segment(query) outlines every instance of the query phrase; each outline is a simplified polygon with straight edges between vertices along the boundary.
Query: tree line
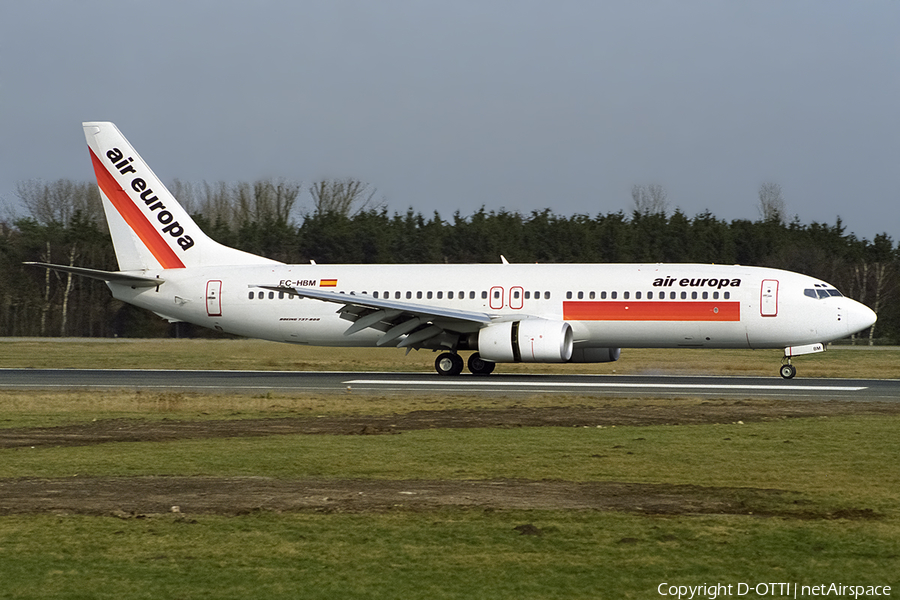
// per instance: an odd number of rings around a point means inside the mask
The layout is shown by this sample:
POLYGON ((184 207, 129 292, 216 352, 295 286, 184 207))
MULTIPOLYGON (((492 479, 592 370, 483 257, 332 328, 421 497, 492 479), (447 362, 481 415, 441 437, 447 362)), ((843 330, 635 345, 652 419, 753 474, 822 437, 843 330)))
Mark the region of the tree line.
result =
MULTIPOLYGON (((724 221, 707 211, 690 217, 679 209, 669 211, 663 188, 634 186, 634 210, 595 214, 557 215, 550 208, 529 213, 481 209, 469 215, 389 211, 371 187, 354 179, 321 181, 309 188, 312 210, 300 211, 298 200, 304 191, 300 184, 283 180, 262 180, 251 183, 188 184, 176 181, 170 188, 206 233, 223 244, 288 263, 498 263, 502 253, 510 262, 538 263, 691 262, 769 266, 807 274, 832 283, 845 294, 868 305, 880 316, 874 329, 860 335, 865 342, 900 343, 900 249, 886 233, 867 241, 847 232, 839 218, 832 224, 786 221, 779 189, 760 188, 760 219, 724 221)), ((159 318, 114 300, 103 283, 23 265, 27 260, 110 270, 118 268, 95 184, 62 180, 19 184, 17 194, 27 214, 0 218, 0 336, 49 336, 130 337, 170 335, 171 327, 159 318)))

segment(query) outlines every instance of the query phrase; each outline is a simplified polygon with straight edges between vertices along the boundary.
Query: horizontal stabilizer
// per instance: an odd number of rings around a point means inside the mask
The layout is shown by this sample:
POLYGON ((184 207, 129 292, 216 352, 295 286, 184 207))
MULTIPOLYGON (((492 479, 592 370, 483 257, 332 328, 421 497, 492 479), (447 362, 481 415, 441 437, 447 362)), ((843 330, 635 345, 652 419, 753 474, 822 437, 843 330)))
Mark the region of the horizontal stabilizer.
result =
POLYGON ((73 274, 103 281, 136 287, 155 287, 165 282, 159 278, 153 278, 121 272, 115 272, 91 269, 86 268, 37 262, 26 262, 22 264, 33 266, 44 267, 49 269, 73 274))

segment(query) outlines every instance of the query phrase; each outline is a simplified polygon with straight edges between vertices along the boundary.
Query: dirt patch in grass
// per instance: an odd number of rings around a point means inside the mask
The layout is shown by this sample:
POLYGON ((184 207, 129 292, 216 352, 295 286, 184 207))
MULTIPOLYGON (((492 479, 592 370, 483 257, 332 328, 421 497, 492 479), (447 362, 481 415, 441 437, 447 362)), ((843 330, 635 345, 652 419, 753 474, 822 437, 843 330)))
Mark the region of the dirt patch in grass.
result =
POLYGON ((0 515, 45 513, 64 514, 111 515, 123 518, 144 518, 171 513, 184 516, 206 514, 238 515, 261 511, 367 512, 393 510, 428 511, 443 507, 494 509, 609 510, 661 515, 702 514, 733 514, 813 519, 874 519, 880 516, 871 510, 812 508, 797 492, 746 488, 724 488, 683 485, 629 483, 508 480, 448 481, 408 480, 290 480, 256 477, 74 477, 57 479, 0 479, 0 515))
POLYGON ((193 439, 303 434, 314 435, 378 435, 425 429, 472 428, 639 426, 674 424, 702 424, 748 422, 789 418, 856 415, 879 415, 900 414, 900 403, 727 400, 717 400, 691 405, 643 404, 633 405, 542 407, 516 407, 489 409, 422 410, 390 415, 342 415, 208 420, 199 421, 124 419, 109 419, 68 426, 0 429, 0 448, 55 446, 81 446, 112 442, 152 442, 193 439))

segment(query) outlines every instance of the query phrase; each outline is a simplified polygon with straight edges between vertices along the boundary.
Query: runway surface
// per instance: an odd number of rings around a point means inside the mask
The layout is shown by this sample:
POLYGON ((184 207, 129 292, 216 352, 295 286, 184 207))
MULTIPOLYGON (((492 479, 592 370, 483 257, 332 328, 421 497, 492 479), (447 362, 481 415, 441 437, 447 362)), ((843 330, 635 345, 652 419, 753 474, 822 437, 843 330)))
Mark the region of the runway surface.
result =
POLYGON ((900 380, 806 379, 785 380, 775 377, 733 377, 495 374, 488 376, 461 375, 457 377, 445 377, 429 373, 233 371, 24 369, 0 369, 0 390, 184 390, 221 393, 307 392, 326 393, 368 393, 399 394, 413 392, 486 395, 555 394, 644 397, 674 396, 815 399, 821 400, 900 401, 900 380))

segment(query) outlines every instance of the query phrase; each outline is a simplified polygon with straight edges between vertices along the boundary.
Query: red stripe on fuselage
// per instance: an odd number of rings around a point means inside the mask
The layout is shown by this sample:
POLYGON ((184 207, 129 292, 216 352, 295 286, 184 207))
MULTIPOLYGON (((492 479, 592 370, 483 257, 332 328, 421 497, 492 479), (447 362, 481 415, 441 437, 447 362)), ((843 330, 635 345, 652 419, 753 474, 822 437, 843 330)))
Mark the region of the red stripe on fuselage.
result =
POLYGON ((184 264, 169 245, 157 228, 150 222, 146 216, 132 200, 90 148, 89 148, 97 181, 100 188, 126 222, 137 235, 154 256, 163 268, 184 268, 184 264))
POLYGON ((728 321, 740 321, 740 303, 733 301, 726 302, 706 301, 563 301, 563 318, 567 320, 592 321, 707 321, 711 322, 728 321))

